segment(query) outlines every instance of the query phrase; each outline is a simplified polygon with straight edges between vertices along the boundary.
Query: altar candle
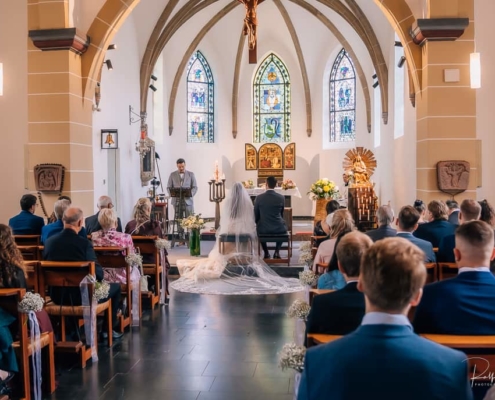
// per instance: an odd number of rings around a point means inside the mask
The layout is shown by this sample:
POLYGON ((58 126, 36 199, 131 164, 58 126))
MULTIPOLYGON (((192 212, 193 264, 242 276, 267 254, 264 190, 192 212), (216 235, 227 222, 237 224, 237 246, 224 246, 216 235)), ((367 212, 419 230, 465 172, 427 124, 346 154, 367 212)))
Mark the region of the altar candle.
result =
POLYGON ((225 175, 223 172, 222 176, 222 180, 225 180, 225 175))
POLYGON ((361 217, 361 211, 359 208, 358 212, 359 218, 358 218, 360 221, 361 217))
POLYGON ((368 216, 368 221, 370 217, 370 213, 369 208, 367 212, 368 216))

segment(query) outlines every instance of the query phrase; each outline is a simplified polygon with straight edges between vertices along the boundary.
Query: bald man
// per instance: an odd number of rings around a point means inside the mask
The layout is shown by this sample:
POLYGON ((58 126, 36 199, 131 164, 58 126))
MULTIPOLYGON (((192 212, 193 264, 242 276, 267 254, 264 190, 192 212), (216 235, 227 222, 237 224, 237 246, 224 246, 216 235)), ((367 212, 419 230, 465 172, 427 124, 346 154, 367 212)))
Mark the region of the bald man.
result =
POLYGON ((471 221, 460 225, 456 230, 454 256, 459 269, 457 277, 430 284, 425 286, 422 300, 416 311, 413 325, 418 333, 465 335, 495 335, 495 278, 490 271, 490 261, 495 257, 493 228, 483 221, 471 221))
MULTIPOLYGON (((101 196, 98 200, 97 207, 99 211, 95 214, 86 218, 85 222, 85 226, 88 234, 101 230, 102 228, 98 220, 99 212, 103 209, 108 209, 106 208, 112 209, 114 206, 112 200, 109 196, 101 196)), ((116 230, 119 232, 123 232, 122 226, 120 218, 117 218, 117 226, 116 230)))
MULTIPOLYGON (((51 237, 46 241, 43 253, 43 259, 49 261, 94 261, 96 264, 96 279, 100 282, 103 278, 103 269, 99 264, 91 242, 86 237, 82 237, 78 235, 83 226, 83 213, 81 209, 76 207, 69 207, 65 211, 62 217, 64 228, 61 232, 51 237)), ((56 304, 75 305, 81 305, 81 296, 79 288, 50 287, 50 294, 51 298, 56 304)), ((120 303, 120 284, 116 283, 110 283, 109 299, 111 297, 112 305, 113 327, 115 328, 118 322, 117 317, 117 313, 120 303)), ((120 338, 123 334, 114 331, 113 338, 120 338)), ((106 298, 100 302, 106 301, 106 298)), ((102 330, 105 332, 106 328, 102 330)))

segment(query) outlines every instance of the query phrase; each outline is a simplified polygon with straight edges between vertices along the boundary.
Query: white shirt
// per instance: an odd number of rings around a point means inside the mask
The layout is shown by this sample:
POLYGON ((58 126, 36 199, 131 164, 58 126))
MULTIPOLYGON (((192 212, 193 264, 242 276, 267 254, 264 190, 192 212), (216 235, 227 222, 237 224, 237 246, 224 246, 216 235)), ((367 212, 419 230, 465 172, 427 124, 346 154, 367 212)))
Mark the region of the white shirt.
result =
POLYGON ((412 326, 406 316, 402 314, 391 314, 380 312, 370 312, 365 314, 362 321, 361 325, 373 325, 377 324, 398 325, 409 326, 412 330, 412 326))
POLYGON ((467 272, 475 272, 473 271, 482 272, 486 272, 491 273, 491 272, 489 267, 473 267, 475 268, 469 267, 461 267, 460 269, 459 267, 458 274, 459 274, 467 272))

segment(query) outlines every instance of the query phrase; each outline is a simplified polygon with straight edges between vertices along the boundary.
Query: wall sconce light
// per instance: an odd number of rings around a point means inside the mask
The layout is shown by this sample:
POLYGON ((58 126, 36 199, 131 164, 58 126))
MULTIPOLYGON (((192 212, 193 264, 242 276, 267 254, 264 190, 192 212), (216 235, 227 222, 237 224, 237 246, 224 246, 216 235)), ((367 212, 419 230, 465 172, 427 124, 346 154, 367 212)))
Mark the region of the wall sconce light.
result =
POLYGON ((110 44, 107 49, 108 50, 113 50, 117 49, 117 46, 114 44, 110 44))
POLYGON ((157 81, 157 77, 155 75, 151 75, 151 79, 154 81, 157 81))
POLYGON ((395 47, 403 47, 402 43, 399 41, 395 41, 394 44, 395 47))
POLYGON ((103 63, 107 65, 108 70, 111 70, 109 71, 113 70, 113 66, 111 60, 107 60, 103 63))
POLYGON ((372 79, 377 79, 377 74, 374 74, 372 77, 372 79))
POLYGON ((401 56, 401 57, 397 65, 399 67, 397 68, 402 68, 404 65, 406 61, 406 57, 405 56, 401 56))
POLYGON ((149 88, 155 92, 157 91, 157 89, 152 83, 151 85, 150 83, 149 88))
POLYGON ((481 88, 481 70, 480 53, 470 53, 470 80, 471 88, 476 89, 481 88))
POLYGON ((378 81, 376 82, 372 85, 374 89, 375 87, 375 89, 379 86, 379 82, 378 81))
POLYGON ((3 63, 0 63, 0 96, 3 96, 3 63))

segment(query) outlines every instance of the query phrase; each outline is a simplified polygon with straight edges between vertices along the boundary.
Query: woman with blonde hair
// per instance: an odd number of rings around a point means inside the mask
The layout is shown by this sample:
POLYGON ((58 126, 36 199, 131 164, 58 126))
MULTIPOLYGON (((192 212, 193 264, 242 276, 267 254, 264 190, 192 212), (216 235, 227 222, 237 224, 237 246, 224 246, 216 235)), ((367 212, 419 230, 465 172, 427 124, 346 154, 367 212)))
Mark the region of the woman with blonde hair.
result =
MULTIPOLYGON (((134 247, 131 235, 116 231, 118 218, 116 212, 112 209, 106 208, 101 210, 98 215, 98 222, 102 228, 102 229, 91 234, 91 240, 94 247, 101 247, 110 246, 123 247, 128 249, 129 254, 134 254, 134 247)), ((104 279, 109 282, 122 283, 127 283, 126 276, 126 272, 125 268, 120 269, 110 268, 103 268, 104 272, 104 279)))
POLYGON ((336 253, 336 248, 342 237, 346 234, 355 230, 355 225, 352 216, 348 210, 343 209, 335 211, 330 228, 330 239, 327 240, 321 243, 316 254, 313 267, 316 268, 316 264, 328 264, 327 270, 325 274, 321 275, 318 281, 318 289, 339 289, 345 286, 345 281, 342 275, 338 269, 336 253))
POLYGON ((162 237, 162 231, 160 226, 157 221, 151 221, 151 201, 147 198, 140 198, 137 202, 134 208, 133 215, 133 220, 128 222, 125 228, 125 233, 129 234, 133 236, 157 236, 162 237))

